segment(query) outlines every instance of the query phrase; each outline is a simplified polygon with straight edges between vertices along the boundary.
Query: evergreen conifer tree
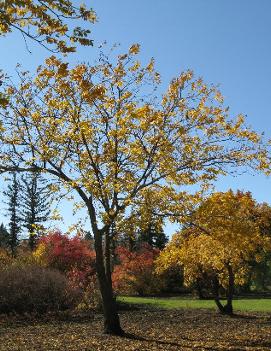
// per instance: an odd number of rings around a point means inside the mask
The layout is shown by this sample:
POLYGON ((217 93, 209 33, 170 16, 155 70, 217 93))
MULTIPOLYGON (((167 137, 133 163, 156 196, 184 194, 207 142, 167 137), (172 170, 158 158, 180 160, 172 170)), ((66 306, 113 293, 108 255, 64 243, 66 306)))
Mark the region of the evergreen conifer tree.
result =
POLYGON ((20 183, 18 179, 18 176, 16 172, 12 172, 10 182, 7 187, 7 190, 3 192, 4 195, 7 200, 6 202, 7 208, 7 214, 9 218, 9 225, 8 223, 9 231, 9 236, 8 245, 10 249, 13 256, 17 255, 16 254, 16 250, 19 242, 19 234, 21 230, 21 218, 19 213, 20 195, 20 183))
POLYGON ((151 246, 158 249, 162 250, 165 246, 168 241, 168 239, 165 233, 164 234, 163 226, 159 224, 161 223, 156 223, 154 217, 153 220, 148 224, 146 229, 142 230, 139 231, 138 236, 138 242, 141 243, 145 242, 149 244, 151 246))
POLYGON ((41 174, 34 172, 28 174, 22 178, 22 192, 21 196, 22 200, 21 207, 21 211, 20 211, 24 227, 27 229, 29 237, 29 245, 32 251, 35 247, 39 231, 44 228, 43 223, 47 221, 49 217, 50 213, 50 203, 51 193, 49 189, 47 181, 43 178, 41 174))
POLYGON ((0 248, 7 249, 9 247, 10 235, 7 229, 3 223, 1 223, 0 226, 0 248))

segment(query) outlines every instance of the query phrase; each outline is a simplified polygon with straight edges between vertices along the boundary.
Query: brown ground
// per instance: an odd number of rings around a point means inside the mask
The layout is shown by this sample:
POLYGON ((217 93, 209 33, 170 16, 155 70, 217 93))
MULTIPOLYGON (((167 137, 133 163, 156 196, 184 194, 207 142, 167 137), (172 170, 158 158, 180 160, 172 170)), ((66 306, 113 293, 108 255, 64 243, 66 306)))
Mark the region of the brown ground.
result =
POLYGON ((88 351, 109 350, 119 351, 126 350, 130 351, 159 350, 207 350, 211 351, 246 350, 260 351, 271 350, 271 317, 267 315, 255 314, 245 314, 233 317, 220 316, 213 311, 203 310, 168 310, 164 311, 152 310, 121 311, 121 322, 128 335, 123 338, 103 335, 100 333, 102 326, 102 316, 98 314, 90 319, 86 317, 68 321, 54 320, 39 322, 2 318, 0 321, 1 325, 0 334, 0 351, 56 351, 88 351))

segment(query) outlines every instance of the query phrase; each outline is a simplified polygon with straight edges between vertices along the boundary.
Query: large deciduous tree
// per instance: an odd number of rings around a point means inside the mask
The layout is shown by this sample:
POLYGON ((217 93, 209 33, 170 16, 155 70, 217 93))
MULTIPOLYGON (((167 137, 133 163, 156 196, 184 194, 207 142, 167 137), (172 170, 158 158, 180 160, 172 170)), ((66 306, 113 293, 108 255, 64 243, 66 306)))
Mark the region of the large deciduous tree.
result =
POLYGON ((187 284, 195 283, 198 279, 205 278, 209 279, 213 288, 214 298, 218 308, 223 313, 229 314, 233 313, 233 308, 232 303, 235 285, 243 285, 248 277, 251 261, 255 260, 260 261, 266 250, 270 249, 270 237, 264 234, 260 229, 260 217, 257 211, 257 205, 250 193, 244 193, 239 191, 234 194, 231 190, 224 193, 215 193, 205 200, 191 216, 184 230, 176 234, 157 260, 158 270, 162 271, 172 266, 181 265, 184 267, 184 277, 187 284), (227 299, 225 306, 221 303, 219 295, 219 286, 225 287, 227 299))
POLYGON ((73 23, 81 24, 84 22, 89 22, 94 23, 97 19, 94 11, 85 7, 85 5, 76 6, 75 1, 71 0, 2 0, 0 3, 0 35, 4 35, 12 31, 16 30, 20 31, 25 39, 28 38, 37 42, 49 50, 55 52, 61 52, 66 53, 75 51, 75 44, 78 43, 82 45, 92 45, 92 40, 89 39, 90 29, 84 29, 81 25, 73 26, 73 23))
MULTIPOLYGON (((268 290, 268 286, 271 282, 271 250, 267 250, 260 261, 252 260, 251 264, 252 270, 251 268, 251 273, 248 282, 248 286, 253 285, 256 289, 261 291, 268 290)), ((260 232, 264 235, 271 239, 271 208, 269 204, 265 203, 262 203, 257 205, 255 213, 255 217, 259 224, 260 232)))
POLYGON ((185 72, 173 80, 161 98, 156 98, 153 90, 159 86, 160 77, 154 70, 153 59, 144 67, 137 59, 139 45, 133 45, 127 53, 111 60, 102 54, 96 65, 80 64, 74 67, 54 57, 47 59, 45 65, 39 67, 35 78, 26 73, 20 73, 21 84, 4 84, 2 91, 9 104, 1 110, 1 141, 0 167, 3 172, 12 169, 41 171, 59 179, 65 187, 72 188, 78 193, 88 212, 95 243, 97 273, 103 302, 105 333, 122 334, 112 289, 110 254, 111 240, 110 229, 120 216, 129 215, 134 202, 141 198, 148 189, 159 203, 159 211, 169 214, 184 211, 187 199, 197 200, 198 196, 190 197, 188 190, 189 185, 204 185, 238 166, 247 165, 260 169, 267 167, 267 152, 263 147, 259 136, 244 126, 243 117, 239 116, 236 121, 229 119, 227 108, 223 107, 221 95, 215 87, 206 85, 201 79, 195 79, 191 71, 185 72))

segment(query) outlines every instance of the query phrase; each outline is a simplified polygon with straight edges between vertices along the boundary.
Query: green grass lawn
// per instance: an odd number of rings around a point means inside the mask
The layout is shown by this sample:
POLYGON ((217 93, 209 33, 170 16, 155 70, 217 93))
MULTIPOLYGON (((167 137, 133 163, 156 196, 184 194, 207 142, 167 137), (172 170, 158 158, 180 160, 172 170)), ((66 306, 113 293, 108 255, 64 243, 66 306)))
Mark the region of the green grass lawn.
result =
MULTIPOLYGON (((147 305, 156 308, 176 309, 181 308, 195 308, 216 309, 215 301, 211 300, 199 300, 190 298, 176 297, 167 298, 147 297, 119 297, 118 301, 129 304, 147 305)), ((233 305, 235 310, 238 311, 266 312, 271 312, 271 299, 247 299, 238 299, 234 300, 233 305)))

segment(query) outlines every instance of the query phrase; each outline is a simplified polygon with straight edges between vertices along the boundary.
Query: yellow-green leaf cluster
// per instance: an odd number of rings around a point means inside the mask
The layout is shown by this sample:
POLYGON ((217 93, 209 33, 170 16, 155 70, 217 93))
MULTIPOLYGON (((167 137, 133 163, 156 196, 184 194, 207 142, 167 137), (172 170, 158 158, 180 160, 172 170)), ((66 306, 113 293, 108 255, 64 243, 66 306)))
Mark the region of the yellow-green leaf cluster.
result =
POLYGON ((91 31, 80 26, 71 27, 74 20, 91 23, 96 22, 96 16, 95 12, 84 5, 77 6, 73 0, 46 0, 42 1, 34 0, 5 0, 0 2, 0 35, 3 35, 14 30, 19 30, 25 38, 30 38, 52 51, 66 53, 75 51, 75 44, 78 43, 82 45, 92 45, 92 40, 88 38, 91 31))

